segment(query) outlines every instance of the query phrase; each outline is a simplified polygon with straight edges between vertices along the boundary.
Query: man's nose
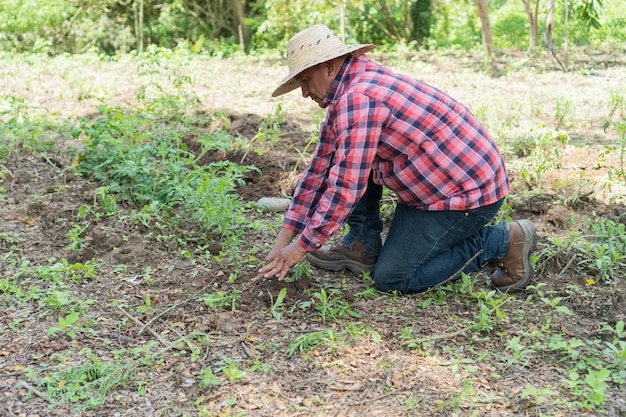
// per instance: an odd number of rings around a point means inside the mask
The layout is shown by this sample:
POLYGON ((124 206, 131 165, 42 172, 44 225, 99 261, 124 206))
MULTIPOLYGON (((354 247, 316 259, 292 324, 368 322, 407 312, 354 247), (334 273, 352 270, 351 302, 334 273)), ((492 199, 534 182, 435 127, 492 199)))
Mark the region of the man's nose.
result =
POLYGON ((301 87, 301 89, 303 98, 305 98, 309 97, 309 92, 303 84, 301 87))

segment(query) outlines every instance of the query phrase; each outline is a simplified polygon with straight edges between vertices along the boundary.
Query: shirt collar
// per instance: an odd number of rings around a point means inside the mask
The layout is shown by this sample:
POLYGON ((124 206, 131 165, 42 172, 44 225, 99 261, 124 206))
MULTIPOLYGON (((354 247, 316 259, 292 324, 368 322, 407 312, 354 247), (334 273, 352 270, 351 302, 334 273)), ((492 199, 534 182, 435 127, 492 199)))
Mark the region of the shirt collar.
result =
POLYGON ((331 86, 327 95, 323 102, 321 107, 325 108, 331 104, 335 104, 343 94, 356 76, 362 72, 369 59, 364 55, 360 55, 356 57, 352 55, 348 55, 331 86))

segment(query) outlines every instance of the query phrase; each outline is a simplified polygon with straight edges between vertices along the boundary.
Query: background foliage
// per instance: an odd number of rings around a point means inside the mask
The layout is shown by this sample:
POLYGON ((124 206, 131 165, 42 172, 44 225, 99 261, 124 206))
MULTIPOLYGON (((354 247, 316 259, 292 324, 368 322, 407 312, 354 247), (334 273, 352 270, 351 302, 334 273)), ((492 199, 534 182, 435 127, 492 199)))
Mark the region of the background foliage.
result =
MULTIPOLYGON (((0 48, 17 52, 31 51, 55 54, 66 52, 79 53, 94 49, 107 55, 143 49, 150 44, 171 48, 184 44, 195 50, 217 55, 230 54, 243 50, 249 53, 259 53, 269 49, 282 49, 284 42, 296 32, 312 24, 325 23, 350 42, 362 41, 373 42, 384 48, 404 47, 421 48, 455 47, 470 50, 481 46, 480 22, 474 1, 464 0, 292 0, 0 0, 0 48)), ((626 39, 626 6, 622 0, 568 0, 568 44, 582 46, 607 46, 622 49, 626 39)), ((495 48, 528 48, 529 23, 522 0, 493 0, 488 3, 495 48)), ((556 46, 563 45, 565 37, 565 1, 557 1, 555 5, 554 41, 556 46)), ((531 5, 538 1, 538 18, 541 33, 547 9, 546 0, 532 0, 531 5)))

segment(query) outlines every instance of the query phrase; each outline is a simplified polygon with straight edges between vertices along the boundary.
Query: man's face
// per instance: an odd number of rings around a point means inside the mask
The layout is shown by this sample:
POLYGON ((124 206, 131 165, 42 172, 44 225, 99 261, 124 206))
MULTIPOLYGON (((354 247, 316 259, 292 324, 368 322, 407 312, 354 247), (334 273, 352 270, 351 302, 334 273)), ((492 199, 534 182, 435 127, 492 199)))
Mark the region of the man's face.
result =
POLYGON ((300 84, 302 92, 302 96, 305 98, 309 97, 321 106, 328 93, 336 74, 328 63, 322 63, 304 71, 295 78, 300 84))

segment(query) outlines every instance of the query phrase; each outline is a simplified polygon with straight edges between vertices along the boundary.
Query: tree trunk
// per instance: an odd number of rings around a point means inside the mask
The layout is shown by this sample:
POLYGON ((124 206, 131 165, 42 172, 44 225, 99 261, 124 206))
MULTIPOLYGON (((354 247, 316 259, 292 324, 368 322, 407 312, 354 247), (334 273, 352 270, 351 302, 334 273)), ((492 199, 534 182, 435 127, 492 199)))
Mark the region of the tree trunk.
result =
POLYGON ((538 27, 537 20, 537 11, 539 0, 536 0, 535 11, 534 13, 531 7, 530 0, 520 0, 524 3, 529 23, 530 27, 529 46, 531 49, 537 46, 538 27))
POLYGON ((564 55, 565 65, 568 66, 568 47, 569 29, 569 25, 568 16, 569 12, 568 7, 568 0, 564 0, 564 51, 564 55))
POLYGON ((477 6, 480 19, 481 23, 481 29, 483 46, 487 55, 491 55, 493 51, 492 35, 491 30, 488 12, 488 0, 474 0, 477 6))
POLYGON ((553 11, 555 4, 555 0, 548 0, 547 7, 547 12, 545 30, 545 40, 548 48, 553 51, 553 11))
POLYGON ((234 11, 235 23, 237 25, 237 29, 236 33, 238 33, 240 38, 239 41, 241 45, 245 48, 249 44, 250 36, 250 30, 249 26, 245 24, 244 6, 245 6, 244 0, 230 0, 234 11))

